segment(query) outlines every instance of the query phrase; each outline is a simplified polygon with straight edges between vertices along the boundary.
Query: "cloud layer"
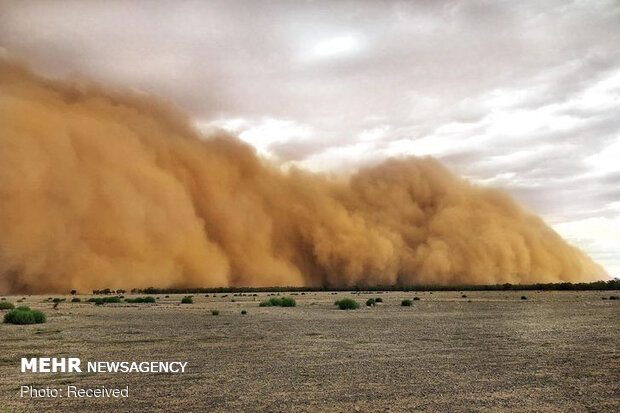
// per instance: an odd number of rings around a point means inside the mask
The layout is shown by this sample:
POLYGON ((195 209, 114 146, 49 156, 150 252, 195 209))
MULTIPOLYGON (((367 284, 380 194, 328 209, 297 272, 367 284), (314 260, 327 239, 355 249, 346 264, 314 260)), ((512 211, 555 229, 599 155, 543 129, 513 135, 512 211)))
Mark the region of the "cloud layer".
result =
POLYGON ((504 186, 531 209, 539 212, 564 235, 587 251, 613 274, 620 273, 620 207, 620 119, 620 7, 616 1, 559 1, 491 2, 476 1, 416 2, 271 2, 267 5, 252 1, 178 2, 101 1, 19 2, 0 1, 0 45, 9 55, 21 57, 48 76, 95 78, 99 81, 163 95, 189 112, 194 121, 203 128, 225 127, 256 147, 260 153, 291 166, 323 171, 346 170, 404 155, 434 155, 456 171, 480 183, 504 186))

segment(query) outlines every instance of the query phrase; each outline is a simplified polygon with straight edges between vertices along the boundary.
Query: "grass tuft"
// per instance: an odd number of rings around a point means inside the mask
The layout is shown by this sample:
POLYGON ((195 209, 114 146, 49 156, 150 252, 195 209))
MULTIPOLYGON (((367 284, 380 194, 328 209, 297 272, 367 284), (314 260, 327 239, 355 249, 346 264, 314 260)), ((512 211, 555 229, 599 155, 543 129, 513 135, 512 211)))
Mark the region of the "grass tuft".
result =
POLYGON ((359 308, 359 303, 352 299, 346 298, 336 301, 335 304, 342 310, 354 310, 359 308))

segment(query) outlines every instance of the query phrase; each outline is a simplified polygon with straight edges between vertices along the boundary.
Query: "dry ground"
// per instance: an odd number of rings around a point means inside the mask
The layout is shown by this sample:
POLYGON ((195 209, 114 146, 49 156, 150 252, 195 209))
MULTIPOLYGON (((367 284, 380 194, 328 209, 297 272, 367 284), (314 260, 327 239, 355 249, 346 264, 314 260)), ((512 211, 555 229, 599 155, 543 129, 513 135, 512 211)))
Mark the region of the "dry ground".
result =
MULTIPOLYGON (((91 304, 62 303, 56 311, 44 296, 27 296, 22 304, 43 310, 48 316, 47 324, 23 326, 0 324, 0 411, 80 411, 357 411, 620 411, 620 302, 600 299, 619 292, 527 292, 465 292, 467 299, 460 292, 353 294, 348 292, 296 294, 297 308, 258 308, 258 301, 266 298, 266 292, 254 297, 194 295, 194 305, 180 305, 181 295, 161 296, 156 304, 108 304, 99 308, 91 304), (81 357, 83 365, 88 361, 189 361, 187 374, 20 374, 20 357, 81 357), (129 399, 20 399, 19 386, 28 384, 66 389, 66 385, 122 387, 130 385, 129 399), (332 303, 338 298, 356 298, 363 307, 356 311, 339 311, 332 303), (384 303, 369 309, 363 305, 368 297, 383 297, 384 303), (400 300, 418 295, 421 299, 411 307, 400 307, 400 300), (220 316, 211 316, 210 309, 220 309, 220 316)), ((18 297, 8 297, 14 304, 18 297)))

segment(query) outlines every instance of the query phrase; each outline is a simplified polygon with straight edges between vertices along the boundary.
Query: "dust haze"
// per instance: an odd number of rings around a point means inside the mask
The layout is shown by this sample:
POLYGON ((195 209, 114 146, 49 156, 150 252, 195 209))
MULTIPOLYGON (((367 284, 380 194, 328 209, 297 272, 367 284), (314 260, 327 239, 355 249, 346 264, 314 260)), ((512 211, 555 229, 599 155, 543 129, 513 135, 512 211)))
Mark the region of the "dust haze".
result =
POLYGON ((196 131, 182 112, 148 96, 82 84, 64 84, 37 77, 21 66, 3 61, 0 65, 0 291, 7 293, 31 293, 102 288, 253 286, 339 286, 428 283, 437 284, 476 284, 592 281, 606 277, 605 271, 579 250, 567 243, 538 217, 523 209, 503 190, 479 187, 457 177, 432 158, 391 159, 347 177, 331 178, 299 170, 282 171, 280 167, 258 157, 250 147, 224 132, 205 136, 196 131))

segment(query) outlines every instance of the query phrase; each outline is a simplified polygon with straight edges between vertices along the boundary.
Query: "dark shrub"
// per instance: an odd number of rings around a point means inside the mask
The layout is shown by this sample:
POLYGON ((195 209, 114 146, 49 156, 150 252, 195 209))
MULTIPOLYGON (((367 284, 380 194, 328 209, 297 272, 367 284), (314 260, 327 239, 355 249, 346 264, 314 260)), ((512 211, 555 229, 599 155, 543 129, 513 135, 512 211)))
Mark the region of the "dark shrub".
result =
POLYGON ((242 310, 241 313, 242 315, 246 315, 247 313, 247 311, 246 310, 242 310))
POLYGON ((169 295, 167 295, 163 298, 169 298, 169 295))
POLYGON ((72 299, 71 302, 75 303, 76 302, 81 302, 81 299, 76 297, 72 299))
POLYGON ((420 297, 413 297, 413 301, 419 301, 420 299, 420 297))
POLYGON ((77 294, 77 290, 71 290, 70 293, 72 295, 76 295, 77 294))
POLYGON ((181 301, 182 304, 193 304, 193 300, 192 296, 185 296, 181 301))
POLYGON ((376 298, 375 297, 375 302, 378 303, 382 303, 383 301, 384 300, 380 297, 376 298))
POLYGON ((0 303, 0 310, 10 310, 14 309, 14 305, 11 302, 3 301, 1 302, 0 303))
POLYGON ((60 299, 62 298, 55 298, 51 301, 54 303, 58 303, 66 301, 66 299, 64 298, 60 299))
POLYGON ((104 299, 102 298, 95 298, 97 299, 93 299, 93 301, 95 304, 95 305, 99 306, 104 304, 104 299))
POLYGON ((126 302, 131 303, 155 303, 156 301, 154 297, 150 296, 145 296, 147 297, 143 297, 129 298, 125 299, 126 302))
POLYGON ((293 298, 287 297, 280 298, 274 297, 270 299, 259 303, 260 308, 261 307, 269 307, 273 306, 286 307, 294 307, 296 306, 296 302, 293 298))
POLYGON ((340 300, 336 301, 335 305, 338 305, 339 309, 344 310, 351 310, 358 309, 359 307, 359 303, 352 299, 347 298, 340 300))
POLYGON ((120 297, 116 296, 111 296, 113 297, 105 297, 102 299, 104 303, 120 303, 121 301, 120 297))
POLYGON ((366 306, 371 307, 371 306, 375 306, 376 302, 376 300, 372 298, 371 298, 366 301, 366 306))
POLYGON ((281 299, 281 306, 284 307, 296 307, 296 303, 295 299, 289 297, 285 297, 281 299))
POLYGON ((219 315, 219 311, 217 310, 211 310, 211 314, 214 316, 218 316, 219 315))
POLYGON ((610 295, 609 300, 619 300, 620 298, 619 296, 611 296, 610 295))
POLYGON ((525 296, 521 296, 521 300, 527 300, 527 297, 525 296))
POLYGON ((411 306, 412 304, 412 300, 407 299, 404 299, 403 301, 402 299, 401 306, 411 306))
POLYGON ((44 323, 46 320, 44 315, 41 311, 35 310, 31 310, 27 307, 19 307, 12 310, 5 314, 4 319, 4 323, 19 324, 27 324, 44 323))
POLYGON ((464 298, 467 298, 467 295, 464 294, 460 297, 464 298))

